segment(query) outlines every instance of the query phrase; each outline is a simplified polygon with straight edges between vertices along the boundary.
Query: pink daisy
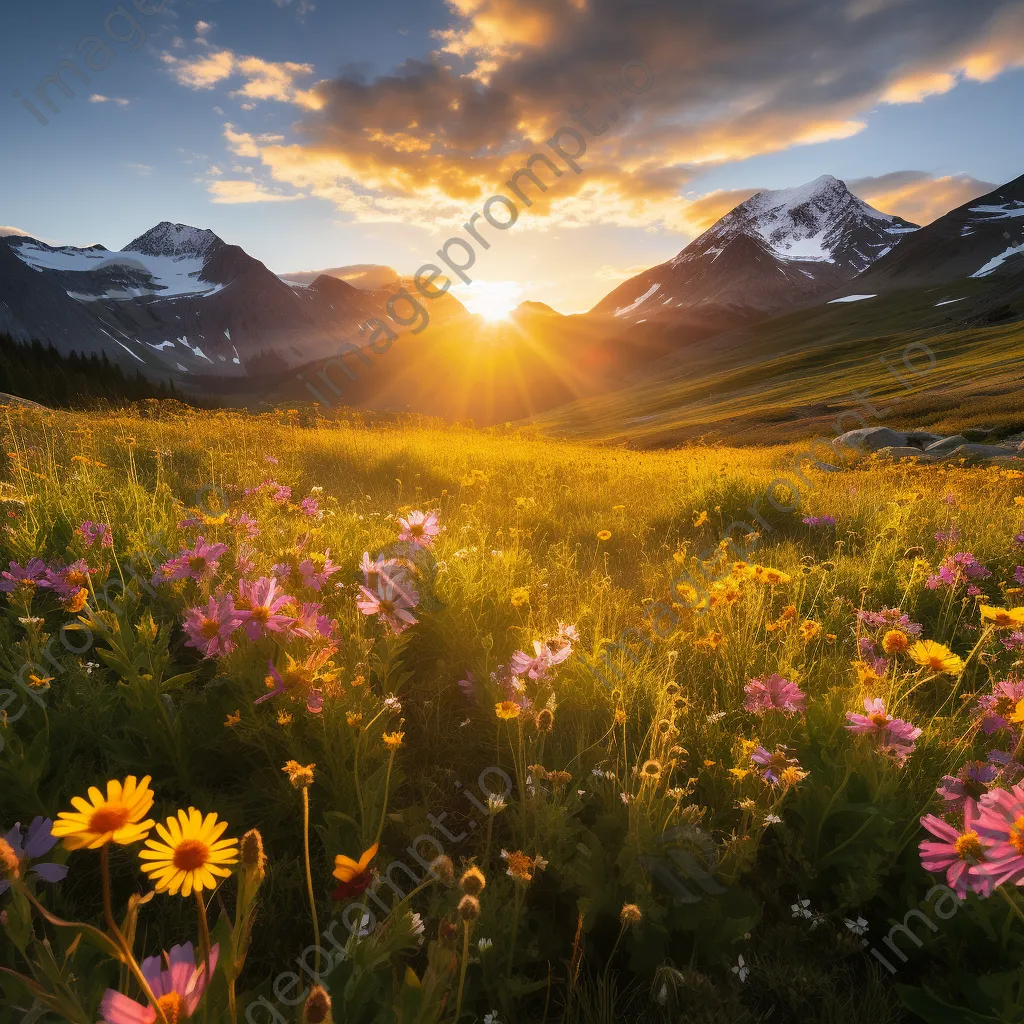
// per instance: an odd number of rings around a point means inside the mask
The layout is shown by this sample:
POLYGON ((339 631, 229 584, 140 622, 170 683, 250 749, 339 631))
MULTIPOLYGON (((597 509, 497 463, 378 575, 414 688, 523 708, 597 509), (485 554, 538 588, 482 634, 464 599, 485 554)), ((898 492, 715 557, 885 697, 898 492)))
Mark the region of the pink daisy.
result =
POLYGON ((779 710, 787 717, 804 712, 806 705, 806 697, 796 684, 777 674, 773 674, 765 679, 752 679, 744 688, 746 699, 744 705, 745 710, 763 716, 767 711, 779 710))
POLYGON ((973 803, 976 809, 978 801, 987 793, 989 784, 996 780, 1000 770, 993 764, 982 761, 975 761, 967 764, 954 776, 944 775, 936 792, 946 801, 945 811, 960 810, 969 802, 973 803))
POLYGON ((331 561, 329 548, 323 557, 323 564, 319 566, 313 558, 307 558, 299 563, 298 569, 302 576, 302 581, 305 586, 318 592, 323 588, 332 576, 341 570, 341 566, 331 561))
POLYGON ((201 650, 205 658, 227 655, 236 646, 231 637, 234 632, 243 622, 242 614, 235 608, 233 597, 229 594, 219 598, 210 598, 205 608, 201 606, 190 609, 182 626, 188 635, 186 645, 201 650))
POLYGON ((517 651, 512 655, 510 666, 512 673, 517 676, 526 676, 534 680, 544 680, 552 668, 566 660, 571 655, 571 644, 554 651, 546 644, 539 641, 533 641, 534 653, 533 657, 522 651, 517 651))
POLYGON ((367 552, 363 552, 360 568, 363 574, 365 586, 372 589, 377 585, 379 579, 392 580, 397 584, 404 587, 408 585, 408 563, 403 560, 391 558, 387 558, 383 555, 378 555, 375 559, 371 559, 367 552))
POLYGON ((1024 680, 1003 680, 993 683, 993 693, 979 698, 976 706, 983 714, 980 727, 987 735, 1011 727, 1007 717, 1013 713, 1019 702, 1024 699, 1024 680))
POLYGON ((113 543, 111 529, 107 524, 85 521, 75 530, 90 547, 99 543, 101 548, 110 548, 113 543))
MULTIPOLYGON (((190 1019, 194 1014, 203 996, 209 977, 216 968, 220 945, 212 946, 207 964, 196 967, 194 949, 191 943, 173 947, 166 955, 167 969, 161 969, 162 957, 146 958, 141 965, 141 970, 167 1017, 176 1021, 190 1019)), ((115 990, 107 989, 101 1004, 100 1011, 106 1024, 152 1024, 156 1019, 155 1010, 150 1006, 143 1005, 115 990)))
POLYGON ((273 577, 262 577, 255 582, 244 580, 239 580, 239 591, 238 612, 247 635, 251 640, 255 641, 272 633, 279 633, 290 629, 296 620, 293 616, 281 613, 281 609, 287 606, 295 606, 295 600, 291 595, 279 593, 277 579, 273 577))
POLYGON ((394 580, 380 578, 374 591, 362 585, 356 607, 366 616, 380 615, 395 632, 400 632, 410 625, 415 625, 418 621, 409 611, 417 606, 418 596, 412 588, 402 588, 394 580))
POLYGON ((987 898, 994 887, 991 869, 987 859, 987 845, 975 827, 976 811, 972 805, 966 804, 964 816, 964 826, 962 831, 935 815, 926 815, 920 819, 922 826, 938 840, 924 840, 919 844, 922 866, 926 871, 937 874, 945 871, 947 883, 961 899, 966 897, 968 886, 975 892, 987 898))
POLYGON ((1024 785, 1017 785, 1010 790, 994 789, 981 799, 981 809, 976 828, 980 836, 989 844, 988 859, 994 886, 1009 882, 1024 887, 1024 785))
POLYGON ((903 720, 892 717, 886 712, 882 698, 865 698, 864 705, 867 714, 845 713, 849 723, 844 727, 851 733, 870 736, 875 739, 880 750, 891 753, 901 758, 908 756, 914 751, 916 740, 922 735, 922 730, 903 720))
POLYGON ((185 549, 175 558, 163 564, 154 578, 155 583, 192 579, 202 582, 212 577, 219 567, 219 559, 227 550, 227 545, 222 543, 208 544, 201 535, 192 549, 185 549))
POLYGON ((408 542, 418 547, 430 547, 440 531, 438 519, 434 513, 423 513, 419 511, 414 511, 406 518, 399 518, 398 522, 402 528, 398 540, 408 542))

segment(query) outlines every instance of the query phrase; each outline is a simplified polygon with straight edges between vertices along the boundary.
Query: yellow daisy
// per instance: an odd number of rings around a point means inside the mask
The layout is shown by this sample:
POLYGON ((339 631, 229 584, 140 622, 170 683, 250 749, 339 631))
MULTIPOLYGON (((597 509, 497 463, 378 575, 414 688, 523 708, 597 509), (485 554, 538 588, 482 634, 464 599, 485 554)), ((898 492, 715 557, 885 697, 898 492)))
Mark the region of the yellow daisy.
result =
POLYGON ((497 717, 502 720, 511 720, 519 717, 521 710, 517 703, 510 701, 503 701, 496 704, 495 709, 497 717))
POLYGON ((139 782, 135 776, 129 776, 123 782, 108 780, 106 796, 95 786, 88 788, 88 801, 80 797, 72 797, 73 812, 60 812, 52 828, 53 835, 64 840, 65 847, 70 850, 100 848, 112 842, 127 845, 144 840, 155 823, 151 820, 142 820, 153 806, 153 794, 149 786, 152 777, 146 776, 139 782))
POLYGON ((991 621, 996 628, 1003 629, 1019 629, 1024 623, 1024 608, 1019 607, 1010 609, 982 605, 980 609, 982 621, 991 621))
POLYGON ((945 646, 934 641, 926 640, 915 643, 907 652, 913 661, 923 667, 929 668, 935 672, 959 675, 963 670, 965 665, 962 659, 945 646))
POLYGON ((602 529, 597 532, 596 536, 599 541, 606 541, 611 539, 612 535, 611 531, 606 529, 602 529))
POLYGON ((228 865, 236 864, 238 857, 238 839, 220 839, 227 826, 227 822, 219 822, 216 813, 210 813, 205 816, 191 806, 188 811, 180 810, 163 824, 156 824, 156 830, 162 842, 152 839, 147 840, 147 849, 140 851, 143 872, 149 875, 157 891, 189 897, 193 891, 216 888, 218 879, 231 875, 228 865))

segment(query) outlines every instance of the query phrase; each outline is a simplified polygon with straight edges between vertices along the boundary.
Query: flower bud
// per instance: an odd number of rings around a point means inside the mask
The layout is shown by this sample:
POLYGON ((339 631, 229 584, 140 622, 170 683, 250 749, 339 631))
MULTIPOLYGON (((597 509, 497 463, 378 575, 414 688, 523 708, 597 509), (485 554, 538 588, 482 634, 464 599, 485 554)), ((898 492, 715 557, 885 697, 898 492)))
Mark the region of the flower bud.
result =
POLYGON ((469 895, 464 895, 458 904, 457 911, 461 919, 468 922, 476 919, 479 915, 481 910, 479 901, 475 896, 469 895))
POLYGON ((454 866, 450 857, 446 855, 440 855, 433 860, 430 865, 431 873, 441 881, 449 885, 454 879, 454 866))
POLYGON ((486 880, 481 870, 475 866, 472 866, 465 871, 460 879, 460 887, 465 894, 475 897, 479 895, 486 885, 486 880))
POLYGON ((305 1004, 303 1020, 309 1024, 322 1024, 328 1019, 331 1009, 331 1001, 327 992, 320 986, 314 986, 310 992, 305 1004))

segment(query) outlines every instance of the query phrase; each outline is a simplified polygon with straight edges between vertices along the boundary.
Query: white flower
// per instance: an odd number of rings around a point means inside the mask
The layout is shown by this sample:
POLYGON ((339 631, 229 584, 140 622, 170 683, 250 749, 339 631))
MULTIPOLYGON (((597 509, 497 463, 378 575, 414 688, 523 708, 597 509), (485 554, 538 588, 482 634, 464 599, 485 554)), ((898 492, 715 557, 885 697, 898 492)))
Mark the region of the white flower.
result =
POLYGON ((779 824, 783 821, 778 815, 772 814, 768 814, 764 817, 763 821, 765 825, 770 825, 779 824))
POLYGON ((620 799, 624 805, 629 805, 631 798, 629 793, 623 792, 619 792, 620 799))
POLYGON ((743 956, 739 954, 737 964, 731 968, 732 973, 737 975, 741 983, 745 981, 749 973, 743 956))
POLYGON ((578 789, 577 791, 577 795, 581 797, 585 796, 586 794, 586 790, 584 789, 578 789))
POLYGON ((814 912, 809 909, 810 905, 809 899, 800 899, 799 896, 797 902, 791 905, 792 917, 797 918, 812 919, 814 912))
POLYGON ((605 774, 604 770, 599 767, 595 767, 591 772, 592 775, 599 778, 604 778, 605 774))
POLYGON ((667 985, 663 983, 655 998, 659 1005, 665 1005, 667 1001, 668 990, 667 985))
POLYGON ((718 712, 712 714, 708 716, 706 720, 708 724, 715 724, 726 716, 725 712, 718 712))
POLYGON ((493 816, 503 811, 507 806, 504 796, 490 792, 487 799, 487 806, 488 814, 493 816))
POLYGON ((542 871, 545 870, 549 862, 548 860, 538 854, 534 859, 534 862, 537 869, 542 871))
POLYGON ((385 707, 390 711, 394 713, 400 713, 402 709, 402 706, 398 698, 392 695, 386 698, 384 702, 385 707))
POLYGON ((493 942, 490 938, 482 937, 477 941, 477 945, 480 952, 484 952, 492 947, 493 942))
POLYGON ((425 930, 425 926, 419 913, 413 913, 410 917, 409 927, 412 935, 422 935, 425 930))
POLYGON ((856 936, 862 936, 866 934, 868 930, 868 922, 863 917, 859 917, 854 920, 848 918, 844 918, 844 923, 849 930, 856 936))
POLYGON ((485 1015, 483 1019, 483 1024, 500 1024, 497 1012, 493 1011, 485 1015))
POLYGON ((358 940, 367 936, 373 931, 373 927, 371 923, 371 918, 369 913, 366 913, 362 916, 356 936, 358 940))

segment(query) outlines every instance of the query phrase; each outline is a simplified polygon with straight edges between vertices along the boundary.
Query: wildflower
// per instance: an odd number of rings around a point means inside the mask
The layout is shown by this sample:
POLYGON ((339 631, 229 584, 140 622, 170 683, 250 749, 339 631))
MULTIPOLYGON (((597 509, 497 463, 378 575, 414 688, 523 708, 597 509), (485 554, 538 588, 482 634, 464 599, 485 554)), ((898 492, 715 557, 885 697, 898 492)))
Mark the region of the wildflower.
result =
POLYGON ((894 718, 886 712, 883 700, 879 698, 865 698, 864 704, 866 715, 846 712, 848 723, 845 727, 849 732, 860 735, 871 735, 876 741, 880 750, 890 752, 901 758, 908 756, 913 752, 916 741, 921 736, 922 730, 903 720, 894 718))
POLYGON ((776 814, 770 813, 764 816, 763 821, 764 825, 773 825, 782 823, 782 818, 776 814))
POLYGON ((804 517, 802 521, 806 525, 813 527, 817 527, 836 526, 836 518, 830 515, 823 516, 812 516, 804 517))
POLYGON ((810 643, 820 635, 822 631, 822 625, 812 620, 804 620, 801 624, 800 629, 802 639, 805 644, 810 643))
POLYGON ((223 726, 230 728, 240 723, 241 718, 240 709, 239 709, 232 713, 228 713, 223 726))
POLYGON ((988 621, 992 622, 993 626, 998 629, 1005 629, 1016 630, 1024 626, 1024 608, 1020 607, 1008 609, 982 605, 979 610, 983 622, 988 621))
MULTIPOLYGON (((477 940, 477 944, 478 950, 482 953, 493 947, 493 940, 489 938, 483 937, 477 940)), ((492 1017, 494 1016, 488 1013, 487 1017, 492 1017)))
POLYGON ((567 645, 556 651, 552 651, 548 645, 539 641, 533 641, 534 656, 532 657, 522 651, 516 651, 510 661, 510 668, 514 675, 519 676, 525 675, 534 680, 545 680, 553 667, 565 661, 571 655, 571 647, 567 645))
POLYGON ((392 713, 401 713, 402 709, 402 706, 399 700, 395 696, 389 695, 383 702, 386 708, 392 713))
POLYGON ((460 879, 459 884, 462 891, 468 895, 479 896, 480 892, 486 887, 486 879, 481 870, 475 866, 470 866, 463 874, 460 879))
POLYGON ((78 797, 72 797, 73 812, 60 812, 52 828, 53 835, 64 840, 65 847, 70 850, 97 849, 112 842, 122 845, 128 845, 145 839, 155 822, 143 819, 153 805, 153 794, 149 787, 151 776, 145 776, 140 781, 129 775, 122 783, 116 780, 108 780, 106 796, 96 787, 89 787, 88 800, 78 797))
POLYGON ((237 613, 241 617, 243 627, 250 640, 256 641, 273 633, 279 633, 289 629, 295 621, 293 616, 282 614, 282 609, 289 605, 294 606, 296 602, 292 596, 279 592, 277 579, 273 577, 262 577, 255 582, 244 580, 239 580, 239 599, 237 603, 237 613))
POLYGON ((340 571, 342 567, 330 560, 330 553, 329 549, 322 555, 311 555, 300 562, 297 567, 305 586, 318 592, 327 584, 331 576, 340 571))
POLYGON ((339 901, 364 892, 372 882, 373 873, 369 866, 378 851, 378 844, 374 842, 360 857, 358 861, 341 854, 336 856, 333 875, 340 883, 332 893, 332 898, 339 901))
POLYGON ((1009 790, 995 789, 981 799, 981 811, 976 823, 977 831, 988 846, 987 859, 995 887, 1008 882, 1020 885, 1024 880, 1024 786, 1018 785, 1009 790))
POLYGON ((261 833, 256 829, 251 829, 242 836, 239 847, 241 866, 243 876, 249 876, 249 880, 258 885, 264 880, 267 858, 264 849, 261 833))
POLYGON ((527 587, 518 587, 511 592, 510 601, 513 607, 518 608, 528 604, 530 595, 527 587))
POLYGON ((42 689, 47 687, 53 681, 53 677, 42 677, 38 676, 31 672, 28 676, 28 684, 34 689, 42 689))
POLYGON ((303 1024, 323 1024, 330 1014, 332 1003, 329 995, 323 987, 316 985, 310 991, 303 1009, 303 1024))
POLYGON ((302 513, 312 518, 317 517, 321 515, 319 504, 315 497, 309 496, 301 501, 299 507, 302 513))
POLYGON ((988 735, 1010 726, 1009 720, 1019 702, 1024 699, 1024 680, 1003 680, 993 683, 993 694, 983 696, 978 700, 977 707, 983 714, 980 727, 988 735))
POLYGON ((910 636, 918 637, 922 631, 921 624, 912 622, 907 614, 903 613, 899 608, 886 608, 878 612, 862 611, 858 612, 858 618, 863 625, 871 629, 898 629, 910 636))
POLYGON ((855 936, 860 937, 866 934, 869 928, 867 920, 859 916, 856 919, 844 918, 844 924, 855 936))
POLYGON ((804 711, 806 704, 806 697, 796 684, 777 674, 773 674, 764 679, 753 679, 743 688, 746 695, 744 709, 762 716, 770 710, 779 710, 787 717, 804 711))
POLYGON ((550 708, 545 707, 538 712, 535 718, 535 726, 538 731, 547 733, 552 731, 554 720, 554 715, 550 708))
POLYGON ((622 906, 620 913, 620 922, 625 927, 630 927, 640 923, 643 915, 640 909, 636 904, 627 903, 622 906))
POLYGON ((495 712, 499 720, 510 720, 518 718, 521 712, 520 706, 514 702, 506 700, 495 704, 495 712))
POLYGON ((398 559, 387 559, 382 554, 371 560, 368 553, 364 551, 360 566, 366 587, 373 588, 381 580, 390 580, 403 587, 408 587, 408 564, 398 559))
POLYGON ((611 531, 605 529, 597 531, 596 536, 598 540, 603 542, 611 539, 612 535, 611 531))
MULTIPOLYGON (((141 970, 168 1024, 176 1024, 193 1018, 218 961, 219 943, 211 948, 207 963, 196 966, 194 948, 190 942, 174 947, 162 957, 148 957, 141 963, 141 970), (161 969, 165 958, 167 966, 161 969)), ((156 1019, 155 1011, 112 989, 107 989, 100 1006, 101 1015, 107 1024, 148 1024, 156 1019)))
POLYGON ((965 664, 960 657, 943 645, 931 640, 925 640, 916 642, 908 651, 909 657, 917 664, 939 673, 958 675, 963 671, 965 664))
POLYGON ((228 517, 227 524, 239 533, 250 539, 259 535, 260 530, 256 519, 243 512, 233 517, 228 517))
POLYGON ((743 956, 739 954, 737 964, 731 968, 732 973, 737 975, 741 983, 745 982, 749 972, 743 956))
POLYGON ((777 745, 774 754, 762 746, 757 746, 750 756, 752 761, 757 768, 763 780, 772 785, 779 785, 781 781, 781 774, 786 768, 793 767, 799 768, 799 762, 794 758, 790 758, 788 748, 782 745, 777 745))
POLYGON ((403 731, 396 731, 392 733, 383 733, 382 739, 385 746, 389 751, 394 752, 401 746, 405 735, 403 731))
POLYGON ((648 759, 642 766, 640 772, 641 776, 647 781, 658 781, 661 777, 663 768, 660 762, 654 759, 648 759))
POLYGON ((627 715, 624 709, 620 707, 615 709, 613 720, 616 725, 623 725, 627 720, 627 715))
POLYGON ((936 792, 946 801, 945 810, 960 810, 969 801, 975 804, 986 794, 988 784, 996 779, 999 773, 995 765, 981 761, 974 761, 962 767, 955 776, 944 775, 936 792))
POLYGON ((348 726, 353 728, 357 727, 362 723, 363 719, 362 713, 352 712, 347 712, 346 719, 348 726))
POLYGON ((406 518, 399 518, 398 522, 401 528, 398 540, 410 543, 416 547, 425 548, 430 547, 440 531, 438 519, 434 513, 423 513, 419 511, 414 511, 406 518))
POLYGON ((432 861, 430 865, 431 874, 446 884, 451 884, 454 879, 454 865, 449 855, 441 854, 432 861))
POLYGON ((48 569, 43 560, 35 558, 28 561, 24 567, 12 560, 9 564, 9 570, 0 573, 0 592, 13 592, 18 585, 29 587, 39 585, 48 569))
POLYGON ((232 595, 227 594, 220 598, 210 597, 205 608, 201 606, 190 609, 182 626, 188 636, 185 646, 196 648, 203 653, 204 659, 226 655, 237 646, 231 638, 236 629, 244 623, 243 614, 236 609, 232 595))
POLYGON ((140 854, 141 870, 150 877, 157 891, 188 898, 193 892, 217 888, 217 878, 230 877, 230 867, 238 861, 238 839, 220 839, 229 823, 219 820, 214 811, 204 816, 193 806, 166 819, 165 824, 156 823, 159 840, 149 839, 140 854))
POLYGON ((811 919, 815 913, 810 909, 810 899, 797 897, 797 902, 791 905, 791 917, 796 918, 811 919))
POLYGON ((395 633, 400 632, 410 625, 415 625, 418 621, 409 610, 415 608, 418 601, 418 594, 411 588, 404 588, 394 580, 382 577, 378 579, 375 593, 364 586, 360 587, 361 596, 357 601, 357 608, 366 616, 380 615, 395 633))
POLYGON ((935 815, 926 815, 920 819, 922 826, 938 840, 924 840, 919 844, 922 866, 925 870, 934 873, 945 871, 947 883, 961 899, 965 899, 968 887, 985 897, 989 896, 994 886, 991 867, 987 862, 986 845, 975 828, 976 812, 971 804, 966 804, 964 812, 964 828, 960 830, 935 815))
POLYGON ((504 796, 493 792, 488 794, 487 801, 487 811, 490 816, 494 816, 500 813, 506 809, 507 804, 504 796))
POLYGON ((883 638, 882 643, 882 648, 887 655, 891 655, 906 652, 910 645, 908 635, 901 630, 895 629, 887 632, 883 638))
POLYGON ((501 856, 507 863, 508 867, 506 872, 515 882, 525 885, 531 881, 538 866, 539 858, 533 858, 520 851, 510 852, 502 848, 501 856))
POLYGON ((109 525, 88 520, 81 523, 75 532, 81 536, 89 547, 99 544, 101 548, 111 548, 113 543, 111 529, 109 525))
POLYGON ((472 921, 478 919, 480 912, 480 905, 479 901, 476 897, 467 894, 462 896, 457 907, 457 915, 464 921, 472 921))
POLYGON ((215 575, 219 567, 219 559, 227 550, 227 545, 222 543, 208 544, 201 535, 192 549, 185 549, 175 558, 163 564, 154 577, 154 583, 159 583, 191 579, 201 583, 215 575))
MULTIPOLYGON (((25 877, 28 862, 46 856, 59 840, 52 833, 53 820, 36 816, 23 834, 20 823, 16 823, 13 827, 0 841, 0 875, 4 874, 4 868, 12 878, 25 877)), ((49 883, 55 883, 64 879, 68 871, 66 866, 48 862, 33 864, 27 871, 27 877, 35 877, 49 883)), ((5 879, 0 877, 0 894, 5 893, 11 884, 5 879)))
POLYGON ((307 788, 313 784, 314 776, 315 763, 304 766, 293 760, 288 760, 281 770, 288 775, 289 781, 294 788, 298 789, 307 788))
POLYGON ((991 577, 991 572, 983 565, 977 561, 973 554, 969 552, 960 552, 943 559, 937 573, 930 576, 926 581, 926 588, 934 590, 943 587, 952 589, 967 582, 991 577))

